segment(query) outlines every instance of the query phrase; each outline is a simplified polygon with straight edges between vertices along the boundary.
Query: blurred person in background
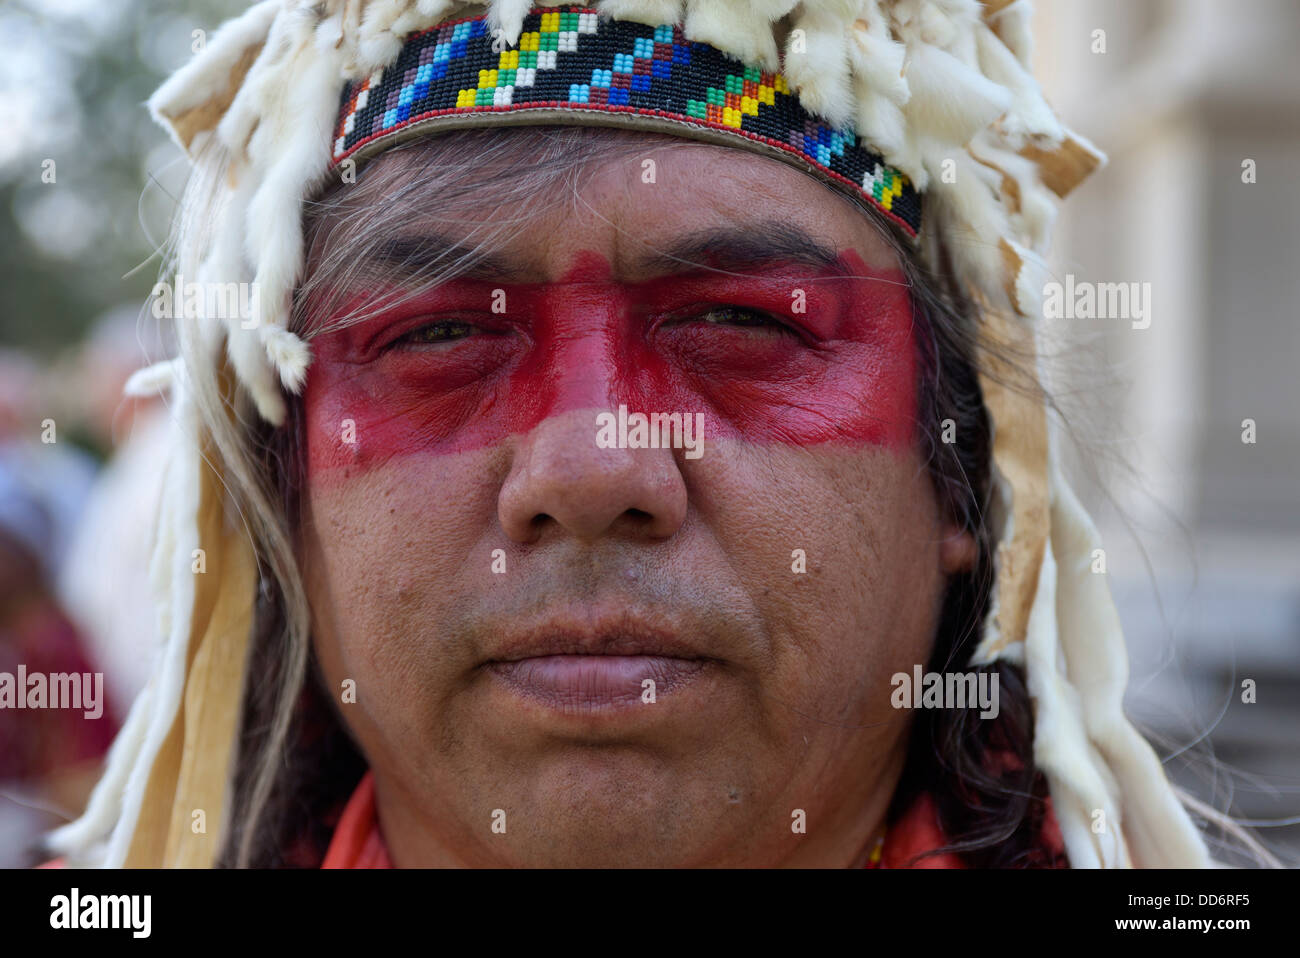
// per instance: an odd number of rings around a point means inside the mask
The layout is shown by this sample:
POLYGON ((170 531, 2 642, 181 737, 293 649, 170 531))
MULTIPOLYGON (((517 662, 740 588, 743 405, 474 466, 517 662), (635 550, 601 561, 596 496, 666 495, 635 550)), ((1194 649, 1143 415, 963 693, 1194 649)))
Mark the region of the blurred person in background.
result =
MULTIPOLYGON (((0 356, 0 529, 0 673, 6 676, 70 674, 91 675, 99 670, 82 637, 61 606, 54 585, 95 475, 94 458, 58 438, 58 424, 43 414, 38 366, 26 357, 9 353, 0 356)), ((11 701, 0 712, 0 864, 11 866, 31 862, 33 840, 43 831, 79 813, 100 770, 100 762, 120 725, 115 703, 106 694, 95 718, 78 708, 19 708, 11 701)), ((26 695, 26 688, 14 688, 17 695, 26 695)))

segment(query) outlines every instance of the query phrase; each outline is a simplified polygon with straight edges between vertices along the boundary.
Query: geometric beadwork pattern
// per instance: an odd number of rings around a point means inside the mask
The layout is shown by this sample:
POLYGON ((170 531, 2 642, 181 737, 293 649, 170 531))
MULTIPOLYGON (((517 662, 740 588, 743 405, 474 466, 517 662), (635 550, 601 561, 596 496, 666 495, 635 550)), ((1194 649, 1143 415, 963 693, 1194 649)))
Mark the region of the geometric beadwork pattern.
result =
POLYGON ((833 128, 805 110, 782 76, 747 66, 710 45, 685 39, 679 25, 652 26, 602 17, 587 7, 538 8, 527 16, 517 46, 509 47, 491 36, 483 16, 447 23, 408 37, 394 64, 344 88, 331 156, 336 164, 364 146, 426 119, 454 114, 516 112, 531 109, 591 110, 653 116, 727 132, 777 148, 799 157, 829 178, 850 187, 913 237, 920 228, 921 198, 908 179, 890 166, 849 128, 833 128))

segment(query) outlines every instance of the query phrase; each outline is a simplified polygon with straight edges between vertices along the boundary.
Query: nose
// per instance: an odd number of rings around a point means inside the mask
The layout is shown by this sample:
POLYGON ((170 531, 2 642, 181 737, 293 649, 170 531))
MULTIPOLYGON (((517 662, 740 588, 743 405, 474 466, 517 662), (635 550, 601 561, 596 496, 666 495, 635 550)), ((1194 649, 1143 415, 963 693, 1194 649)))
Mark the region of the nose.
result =
POLYGON ((597 443, 597 414, 602 410, 570 410, 547 418, 521 439, 499 497, 498 514, 503 529, 514 541, 528 545, 562 532, 588 543, 605 536, 625 536, 648 541, 671 538, 686 520, 687 487, 671 448, 600 448, 597 443))

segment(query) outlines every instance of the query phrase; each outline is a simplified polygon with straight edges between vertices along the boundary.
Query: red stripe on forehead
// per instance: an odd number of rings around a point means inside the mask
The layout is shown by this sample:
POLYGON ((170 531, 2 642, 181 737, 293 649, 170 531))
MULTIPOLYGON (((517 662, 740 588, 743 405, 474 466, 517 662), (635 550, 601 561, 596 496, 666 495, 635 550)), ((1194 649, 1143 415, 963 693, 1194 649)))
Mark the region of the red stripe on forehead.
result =
POLYGON ((703 415, 704 437, 808 446, 831 442, 907 447, 915 428, 917 371, 910 294, 900 271, 872 271, 852 249, 843 252, 834 266, 812 274, 807 266, 771 267, 749 276, 702 271, 631 282, 614 280, 608 260, 584 249, 558 282, 508 284, 455 280, 384 308, 369 320, 313 339, 314 360, 304 398, 312 472, 337 466, 361 466, 408 454, 462 452, 494 445, 508 436, 525 434, 549 417, 581 409, 703 415), (401 349, 392 344, 419 327, 448 320, 471 324, 483 331, 451 342, 401 349), (726 307, 751 311, 784 325, 761 329, 704 321, 703 314, 726 307), (348 419, 355 442, 343 439, 348 419))

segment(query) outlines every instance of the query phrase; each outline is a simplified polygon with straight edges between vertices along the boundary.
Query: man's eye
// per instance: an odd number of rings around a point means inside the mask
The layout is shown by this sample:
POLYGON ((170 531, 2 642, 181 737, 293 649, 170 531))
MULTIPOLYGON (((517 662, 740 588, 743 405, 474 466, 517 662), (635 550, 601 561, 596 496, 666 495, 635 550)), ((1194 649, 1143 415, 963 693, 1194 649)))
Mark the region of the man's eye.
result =
POLYGON ((785 331, 784 324, 762 313, 752 310, 736 307, 716 307, 701 315, 705 322, 715 325, 735 326, 749 328, 770 328, 776 331, 785 331))
POLYGON ((470 323, 459 321, 443 321, 422 326, 401 337, 392 344, 396 346, 415 346, 440 343, 457 340, 469 336, 478 329, 470 323))

